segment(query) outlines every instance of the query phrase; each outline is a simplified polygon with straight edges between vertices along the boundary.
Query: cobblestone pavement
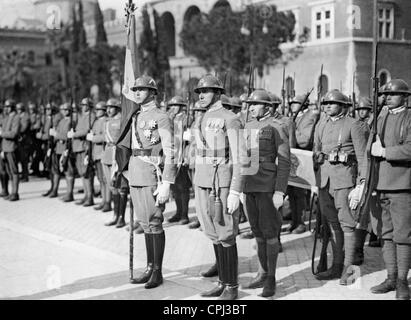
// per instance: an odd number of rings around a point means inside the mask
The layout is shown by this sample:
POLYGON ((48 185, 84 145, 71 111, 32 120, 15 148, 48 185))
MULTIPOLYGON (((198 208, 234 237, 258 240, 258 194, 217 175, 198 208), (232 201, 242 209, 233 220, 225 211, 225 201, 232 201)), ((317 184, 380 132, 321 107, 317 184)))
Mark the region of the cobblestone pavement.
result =
MULTIPOLYGON (((129 273, 128 268, 129 234, 124 228, 107 227, 103 224, 111 218, 113 212, 105 213, 89 208, 80 207, 72 203, 66 205, 58 199, 41 198, 41 193, 48 189, 49 183, 43 180, 34 180, 20 185, 20 202, 11 202, 0 199, 0 287, 0 298, 5 299, 154 299, 201 299, 199 293, 214 286, 216 278, 206 279, 197 274, 206 269, 215 261, 211 243, 199 229, 192 230, 185 226, 165 223, 166 245, 163 268, 165 280, 162 286, 149 290, 144 289, 144 285, 131 285, 128 281, 129 273)), ((380 248, 365 247, 365 265, 361 266, 361 276, 354 285, 346 287, 339 285, 337 280, 325 282, 316 280, 311 273, 312 234, 308 231, 300 235, 292 235, 284 232, 281 237, 284 250, 279 256, 277 274, 277 294, 271 299, 300 300, 334 299, 343 300, 395 300, 395 292, 382 295, 374 295, 369 292, 370 287, 384 280, 385 275, 380 248)), ((254 276, 257 270, 257 259, 253 240, 238 239, 239 265, 239 283, 244 284, 254 276)), ((135 235, 134 248, 135 275, 145 267, 144 235, 135 235)), ((239 299, 266 300, 259 296, 261 289, 251 290, 240 289, 239 299)), ((170 217, 175 211, 174 202, 169 202, 164 217, 170 217)), ((190 202, 190 217, 195 216, 193 198, 190 202)), ((65 184, 63 180, 60 190, 61 195, 65 192, 65 184)), ((76 191, 80 186, 80 181, 76 181, 76 191)), ((241 229, 247 228, 247 224, 242 224, 241 229)), ((76 198, 81 198, 82 194, 75 194, 76 198)))

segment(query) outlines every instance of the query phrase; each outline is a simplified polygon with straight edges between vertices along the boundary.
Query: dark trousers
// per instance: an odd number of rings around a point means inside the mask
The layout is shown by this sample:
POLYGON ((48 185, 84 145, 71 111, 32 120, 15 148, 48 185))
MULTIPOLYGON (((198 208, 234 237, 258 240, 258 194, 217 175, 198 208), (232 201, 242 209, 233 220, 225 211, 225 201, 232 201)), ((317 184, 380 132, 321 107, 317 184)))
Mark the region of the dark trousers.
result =
POLYGON ((291 186, 287 186, 287 193, 289 197, 290 208, 291 212, 292 220, 292 224, 295 228, 296 227, 301 224, 303 224, 303 219, 302 219, 305 208, 305 191, 304 189, 291 186))
POLYGON ((273 194, 272 192, 257 192, 255 193, 245 193, 245 205, 251 229, 255 237, 258 238, 270 239, 277 238, 280 232, 282 220, 281 215, 275 208, 272 200, 273 194))

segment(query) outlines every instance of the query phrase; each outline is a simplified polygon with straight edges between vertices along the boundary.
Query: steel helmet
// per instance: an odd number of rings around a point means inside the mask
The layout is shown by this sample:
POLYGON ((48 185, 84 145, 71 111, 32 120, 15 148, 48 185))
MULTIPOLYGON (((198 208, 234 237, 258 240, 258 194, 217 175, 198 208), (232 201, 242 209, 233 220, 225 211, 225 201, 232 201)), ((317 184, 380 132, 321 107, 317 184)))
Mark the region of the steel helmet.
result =
POLYGON ((282 100, 276 95, 270 92, 268 92, 269 98, 270 96, 271 104, 276 105, 277 105, 281 104, 282 100))
POLYGON ((63 110, 67 110, 72 111, 73 107, 70 103, 67 102, 65 103, 61 105, 60 104, 60 109, 63 110))
POLYGON ((248 97, 247 103, 251 104, 260 103, 272 105, 272 102, 269 95, 267 91, 263 89, 256 89, 258 90, 253 91, 249 98, 248 97))
POLYGON ((168 107, 173 106, 187 106, 187 104, 181 96, 173 96, 168 102, 168 107))
POLYGON ((99 101, 96 105, 95 109, 98 110, 104 110, 104 112, 107 108, 106 102, 104 101, 99 101))
POLYGON ((230 99, 227 95, 223 94, 222 94, 220 98, 221 99, 221 103, 224 105, 230 105, 230 99))
POLYGON ((334 103, 341 104, 341 105, 346 106, 350 104, 349 98, 338 90, 336 89, 335 89, 326 93, 322 100, 322 104, 334 103))
POLYGON ((408 85, 404 80, 400 79, 393 79, 387 83, 384 87, 384 89, 380 92, 383 94, 399 94, 410 95, 411 93, 408 85))
POLYGON ((137 91, 137 89, 142 88, 151 89, 155 91, 156 93, 158 92, 158 88, 156 83, 154 79, 153 78, 149 76, 144 75, 136 79, 134 84, 130 89, 133 91, 137 91))
POLYGON ((118 99, 114 98, 111 98, 106 102, 106 106, 109 107, 118 107, 119 109, 120 105, 120 101, 118 99))
POLYGON ((88 98, 83 98, 80 103, 80 106, 87 105, 92 108, 94 104, 92 100, 93 99, 86 97, 88 98))
POLYGON ((236 107, 240 108, 242 107, 242 103, 241 98, 237 97, 236 98, 235 96, 230 98, 230 104, 232 107, 236 107))
POLYGON ((4 104, 5 107, 15 107, 16 105, 16 104, 15 100, 11 99, 7 99, 4 104))
POLYGON ((359 100, 358 105, 355 110, 366 109, 372 110, 372 102, 370 98, 366 97, 361 97, 359 100))
POLYGON ((246 102, 248 98, 248 94, 247 93, 243 93, 240 97, 241 102, 246 102))
MULTIPOLYGON (((295 96, 291 101, 290 104, 296 103, 298 104, 302 104, 304 101, 306 96, 304 95, 297 95, 299 96, 295 96)), ((309 105, 310 102, 308 98, 307 99, 305 102, 306 105, 309 105)))
POLYGON ((206 74, 208 75, 203 76, 199 81, 196 88, 194 90, 195 93, 199 93, 200 92, 199 90, 203 88, 208 88, 220 90, 223 94, 225 91, 225 90, 222 83, 220 79, 217 78, 217 77, 210 74, 206 74))
POLYGON ((24 111, 26 109, 24 103, 20 102, 16 104, 16 108, 21 109, 24 111))

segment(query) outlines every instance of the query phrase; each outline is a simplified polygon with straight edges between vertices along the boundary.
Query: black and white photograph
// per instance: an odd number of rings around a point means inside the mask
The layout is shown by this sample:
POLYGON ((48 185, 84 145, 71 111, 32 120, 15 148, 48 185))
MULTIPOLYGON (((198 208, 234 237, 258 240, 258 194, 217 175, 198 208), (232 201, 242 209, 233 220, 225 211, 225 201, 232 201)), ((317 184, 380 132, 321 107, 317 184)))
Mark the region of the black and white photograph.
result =
MULTIPOLYGON (((333 301, 385 301, 410 300, 411 230, 411 0, 0 0, 0 300, 139 300, 138 308, 149 306, 153 319, 213 318, 222 317, 250 318, 260 309, 273 310, 267 300, 303 302, 333 301)), ((291 315, 293 304, 286 306, 291 315)))

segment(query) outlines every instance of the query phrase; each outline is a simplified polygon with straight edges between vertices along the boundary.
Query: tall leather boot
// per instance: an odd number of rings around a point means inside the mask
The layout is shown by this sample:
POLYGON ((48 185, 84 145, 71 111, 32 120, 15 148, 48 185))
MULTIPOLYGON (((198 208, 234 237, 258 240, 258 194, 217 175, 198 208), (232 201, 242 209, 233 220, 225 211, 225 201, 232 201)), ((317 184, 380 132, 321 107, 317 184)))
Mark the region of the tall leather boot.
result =
POLYGON ((168 220, 169 223, 179 222, 181 218, 181 214, 182 206, 181 197, 179 192, 173 192, 174 200, 175 198, 176 208, 176 213, 170 218, 168 220))
POLYGON ((93 196, 94 189, 92 183, 93 179, 91 178, 90 178, 85 179, 85 180, 87 187, 87 198, 84 204, 82 205, 85 207, 89 207, 94 205, 94 194, 93 196))
POLYGON ((263 287, 262 297, 270 297, 275 295, 276 289, 276 280, 275 276, 278 256, 279 252, 279 246, 278 239, 268 239, 266 242, 267 269, 267 277, 264 283, 264 289, 263 287))
POLYGON ((222 267, 224 276, 223 275, 225 284, 224 290, 217 300, 233 300, 237 299, 238 295, 238 255, 237 248, 236 244, 229 247, 223 247, 224 255, 223 263, 224 263, 222 267))
POLYGON ((66 195, 62 198, 63 202, 70 202, 74 201, 73 193, 74 187, 74 177, 66 177, 67 190, 66 195))
POLYGON ((75 202, 76 205, 82 205, 87 201, 88 195, 88 186, 86 182, 87 179, 83 177, 82 176, 82 181, 84 192, 84 197, 80 200, 75 202))
POLYGON ((189 202, 190 196, 188 188, 187 190, 183 190, 183 191, 181 194, 181 215, 179 223, 180 225, 184 225, 189 223, 188 213, 189 207, 189 202))
POLYGON ((125 214, 127 206, 128 194, 126 193, 121 193, 120 191, 119 210, 119 217, 116 224, 116 228, 121 228, 125 226, 126 225, 125 220, 125 214))
POLYGON ((8 175, 6 174, 2 174, 1 176, 0 174, 0 179, 1 183, 2 191, 0 195, 0 197, 5 197, 9 196, 8 187, 8 175))
POLYGON ((135 278, 130 281, 133 284, 138 284, 147 283, 150 279, 153 272, 154 264, 154 234, 150 233, 145 233, 145 243, 146 247, 147 263, 146 269, 139 277, 135 278))
POLYGON ((145 288, 148 289, 154 288, 162 284, 163 282, 162 269, 162 265, 164 253, 165 245, 165 235, 164 231, 158 234, 153 234, 154 254, 154 259, 153 270, 151 274, 150 278, 146 284, 145 283, 145 288))
POLYGON ((340 285, 348 285, 352 284, 356 281, 355 268, 353 267, 353 263, 355 259, 356 245, 358 241, 356 238, 357 233, 353 232, 345 232, 344 235, 345 259, 344 257, 344 269, 340 281, 340 285))
POLYGON ((268 266, 267 263, 267 246, 266 239, 260 238, 256 238, 257 248, 257 253, 259 261, 261 267, 258 272, 255 278, 252 279, 248 284, 243 286, 244 289, 251 289, 262 288, 267 277, 268 266))
POLYGON ((60 180, 60 175, 58 174, 53 174, 52 179, 52 191, 49 195, 49 198, 57 198, 58 196, 58 191, 60 180))
POLYGON ((216 264, 212 267, 216 266, 215 267, 216 272, 219 277, 218 283, 216 287, 215 287, 210 290, 200 293, 200 296, 205 297, 219 297, 222 293, 224 290, 225 285, 224 284, 223 273, 221 267, 222 269, 223 252, 223 248, 221 244, 213 244, 214 251, 216 259, 216 264))
POLYGON ((102 209, 102 212, 108 212, 112 210, 111 204, 112 202, 112 192, 107 184, 106 186, 105 184, 105 202, 102 209))
POLYGON ((54 174, 50 173, 49 177, 51 184, 50 189, 41 195, 44 197, 48 197, 52 192, 54 187, 53 175, 54 174))
POLYGON ((355 229, 354 234, 355 232, 355 249, 353 265, 355 265, 359 266, 363 264, 364 260, 364 245, 366 237, 368 233, 366 230, 359 229, 355 229))
POLYGON ((317 280, 331 280, 340 278, 343 270, 344 264, 343 265, 344 257, 343 249, 344 245, 344 238, 343 233, 340 227, 334 226, 330 226, 331 234, 330 240, 332 248, 333 256, 333 262, 331 268, 323 272, 321 272, 316 275, 315 276, 317 280))
POLYGON ((12 192, 9 198, 10 201, 18 201, 19 199, 18 188, 19 190, 19 178, 18 174, 12 176, 12 192))
POLYGON ((216 259, 216 262, 206 271, 199 274, 203 277, 213 277, 218 275, 218 246, 219 245, 213 244, 214 251, 216 259))
POLYGON ((371 292, 375 294, 384 294, 396 290, 398 273, 397 258, 396 244, 391 240, 383 240, 382 253, 383 258, 384 262, 387 272, 387 278, 380 284, 371 288, 371 292))
POLYGON ((119 210, 120 194, 118 193, 114 194, 113 195, 113 207, 114 205, 113 212, 113 217, 111 221, 105 224, 105 226, 112 226, 117 224, 117 222, 119 215, 119 210))
POLYGON ((397 258, 398 271, 398 275, 396 293, 396 300, 410 300, 410 294, 408 280, 407 281, 409 270, 411 267, 411 245, 407 244, 396 244, 397 258))

